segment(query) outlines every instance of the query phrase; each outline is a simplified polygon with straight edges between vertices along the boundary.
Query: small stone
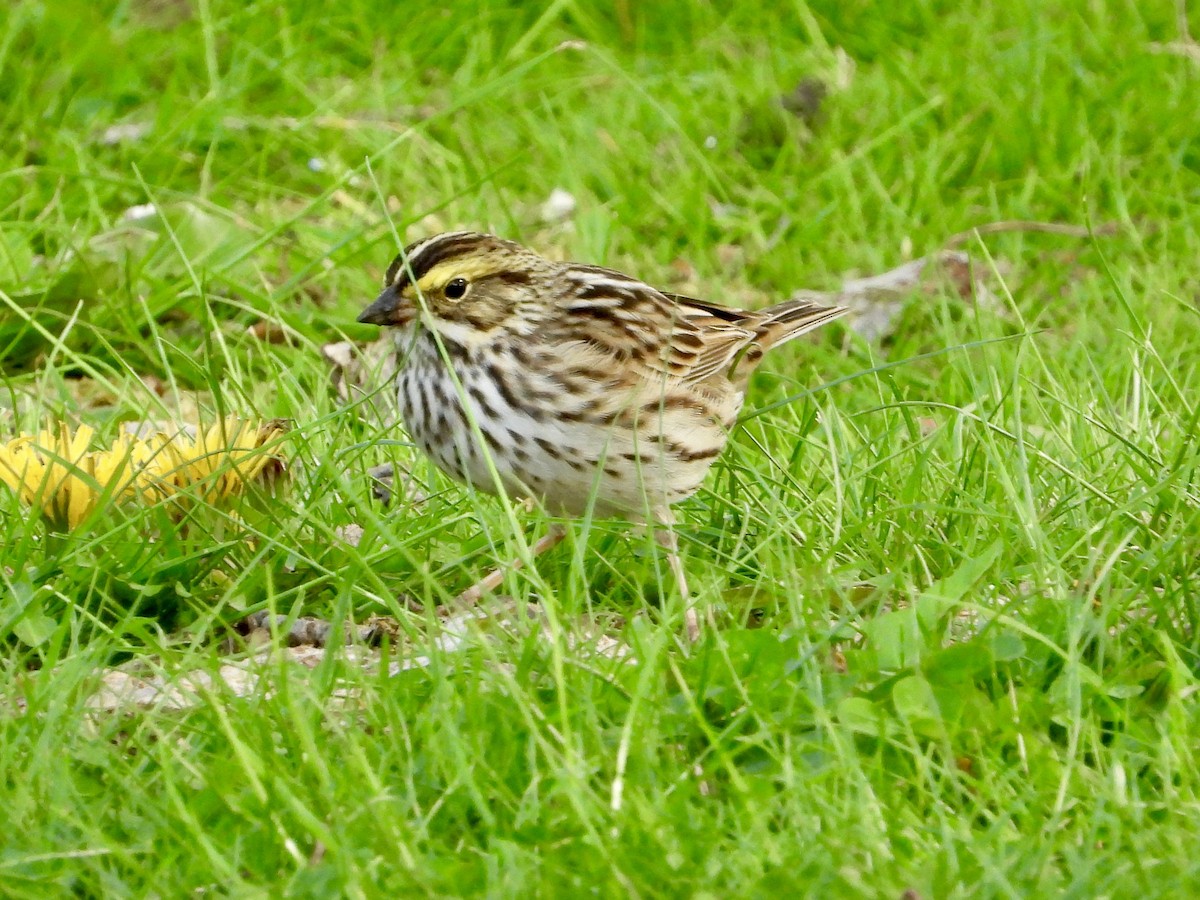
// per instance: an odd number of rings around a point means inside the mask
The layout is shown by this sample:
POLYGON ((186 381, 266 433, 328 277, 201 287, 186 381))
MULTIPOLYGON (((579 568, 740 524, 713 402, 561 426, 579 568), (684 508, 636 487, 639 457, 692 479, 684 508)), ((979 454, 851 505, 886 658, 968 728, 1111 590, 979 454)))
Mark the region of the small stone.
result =
POLYGON ((139 221, 156 216, 158 211, 154 203, 146 203, 127 208, 122 215, 122 220, 128 222, 139 221))
POLYGON ((539 213, 542 222, 554 222, 569 218, 575 211, 577 204, 575 197, 565 189, 555 187, 548 198, 541 206, 539 213))
POLYGON ((107 128, 101 135, 100 142, 106 146, 113 146, 118 144, 135 142, 145 136, 150 130, 150 126, 146 123, 139 123, 133 122, 113 125, 107 128))

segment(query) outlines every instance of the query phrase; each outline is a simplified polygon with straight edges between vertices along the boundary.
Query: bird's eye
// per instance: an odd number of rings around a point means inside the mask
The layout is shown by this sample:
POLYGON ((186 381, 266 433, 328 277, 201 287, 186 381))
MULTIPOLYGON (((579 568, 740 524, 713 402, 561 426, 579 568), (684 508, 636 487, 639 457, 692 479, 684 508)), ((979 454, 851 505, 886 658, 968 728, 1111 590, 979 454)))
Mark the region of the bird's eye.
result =
POLYGON ((448 282, 444 289, 444 294, 448 299, 455 300, 460 299, 466 294, 468 286, 467 280, 461 277, 457 277, 448 282))

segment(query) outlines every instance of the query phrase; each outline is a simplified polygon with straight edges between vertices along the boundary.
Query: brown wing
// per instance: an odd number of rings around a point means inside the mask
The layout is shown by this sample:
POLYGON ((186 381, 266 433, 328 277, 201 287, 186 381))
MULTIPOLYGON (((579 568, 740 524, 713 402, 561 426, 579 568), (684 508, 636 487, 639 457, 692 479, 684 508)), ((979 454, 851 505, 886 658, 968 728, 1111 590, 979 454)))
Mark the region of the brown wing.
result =
POLYGON ((755 315, 678 295, 661 292, 640 281, 611 270, 587 266, 573 266, 563 274, 568 281, 559 295, 567 297, 556 320, 547 327, 546 337, 559 341, 582 341, 623 364, 633 363, 648 378, 667 376, 689 382, 705 380, 732 363, 740 351, 756 338, 755 315))
POLYGON ((790 301, 759 311, 745 311, 655 289, 644 283, 612 270, 589 266, 567 267, 559 296, 568 297, 551 327, 554 341, 581 341, 619 362, 635 364, 645 377, 675 377, 687 382, 701 382, 721 373, 737 383, 744 382, 766 351, 846 313, 846 308, 820 306, 804 301, 790 301))

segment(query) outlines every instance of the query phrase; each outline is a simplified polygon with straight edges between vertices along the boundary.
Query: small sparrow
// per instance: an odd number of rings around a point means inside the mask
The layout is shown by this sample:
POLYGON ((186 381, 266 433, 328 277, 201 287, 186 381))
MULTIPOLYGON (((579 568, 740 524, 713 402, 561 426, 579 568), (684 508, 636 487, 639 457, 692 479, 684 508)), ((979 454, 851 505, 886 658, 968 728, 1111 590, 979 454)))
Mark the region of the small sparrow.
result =
MULTIPOLYGON (((537 498, 551 514, 574 518, 588 513, 653 523, 687 607, 687 632, 693 640, 700 630, 674 537, 672 506, 695 493, 724 446, 742 406, 749 377, 768 351, 847 313, 847 309, 791 300, 759 311, 740 310, 661 291, 633 277, 596 266, 551 261, 513 242, 482 233, 448 232, 409 245, 388 267, 384 290, 357 321, 393 328, 399 353, 398 400, 404 424, 415 443, 446 473, 481 490, 537 498)), ((470 604, 501 583, 505 569, 498 569, 459 596, 457 603, 470 604)), ((566 532, 557 524, 531 548, 535 556, 558 543, 566 532)))

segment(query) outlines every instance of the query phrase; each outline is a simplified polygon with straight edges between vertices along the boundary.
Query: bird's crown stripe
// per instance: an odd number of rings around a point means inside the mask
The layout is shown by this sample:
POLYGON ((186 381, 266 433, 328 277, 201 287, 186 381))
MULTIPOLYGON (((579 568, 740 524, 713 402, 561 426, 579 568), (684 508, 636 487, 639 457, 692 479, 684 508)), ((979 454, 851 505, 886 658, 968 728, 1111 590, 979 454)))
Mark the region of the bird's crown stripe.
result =
POLYGON ((410 270, 417 281, 441 262, 470 250, 485 240, 485 235, 464 231, 444 233, 410 244, 402 254, 396 258, 389 272, 389 284, 407 280, 407 274, 410 270))

